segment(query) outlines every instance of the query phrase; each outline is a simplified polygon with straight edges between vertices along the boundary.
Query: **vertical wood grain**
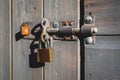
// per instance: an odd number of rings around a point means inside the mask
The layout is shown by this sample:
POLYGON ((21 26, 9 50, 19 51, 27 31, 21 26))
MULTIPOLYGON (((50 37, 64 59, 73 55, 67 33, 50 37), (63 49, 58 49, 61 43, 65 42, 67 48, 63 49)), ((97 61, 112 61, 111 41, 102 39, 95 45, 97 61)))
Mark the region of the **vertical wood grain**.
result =
POLYGON ((120 1, 116 0, 98 0, 100 1, 96 0, 85 0, 85 15, 86 15, 90 14, 88 13, 91 12, 96 16, 96 20, 95 22, 96 26, 99 30, 97 34, 109 34, 107 35, 113 34, 120 35, 120 30, 119 32, 120 28, 120 21, 119 23, 120 19, 120 14, 119 16, 120 12, 120 7, 119 9, 120 5, 120 1))
POLYGON ((85 15, 88 15, 90 11, 91 12, 95 15, 96 18, 95 25, 98 29, 98 33, 96 33, 100 36, 96 36, 96 40, 97 38, 95 45, 86 45, 85 48, 85 80, 119 80, 120 78, 120 68, 119 70, 120 64, 119 65, 120 58, 119 60, 120 52, 120 26, 119 22, 120 16, 120 11, 119 7, 120 5, 120 1, 116 0, 85 0, 85 15))
POLYGON ((10 29, 9 14, 9 0, 0 0, 0 80, 9 80, 10 78, 10 68, 9 70, 10 65, 9 61, 10 57, 9 59, 10 53, 10 44, 9 46, 10 42, 9 44, 10 40, 10 36, 9 38, 10 34, 9 36, 10 32, 9 29, 10 29))
MULTIPOLYGON (((39 23, 43 15, 42 14, 42 0, 12 0, 12 4, 13 14, 12 18, 13 22, 13 31, 12 29, 13 33, 13 80, 42 80, 43 78, 43 68, 41 67, 35 68, 31 68, 29 63, 30 63, 29 57, 31 57, 28 55, 31 55, 31 51, 30 48, 34 47, 29 45, 33 44, 31 40, 25 40, 21 39, 17 41, 16 42, 16 37, 20 38, 19 37, 21 36, 16 36, 16 34, 20 31, 20 27, 23 22, 34 22, 39 23)), ((33 53, 33 57, 35 57, 34 55, 33 53)), ((34 44, 36 44, 35 42, 34 44)))
POLYGON ((77 42, 72 41, 74 42, 62 41, 64 42, 60 41, 54 41, 53 54, 53 62, 51 63, 46 63, 45 68, 45 80, 78 80, 78 75, 79 77, 78 70, 78 58, 77 53, 78 55, 78 51, 77 48, 78 50, 77 42))
MULTIPOLYGON (((45 71, 44 76, 45 80, 79 80, 79 75, 80 77, 79 71, 78 71, 80 67, 79 64, 80 63, 79 56, 80 53, 78 51, 78 41, 66 41, 54 40, 53 43, 53 62, 51 63, 45 63, 44 73, 45 71)), ((55 21, 68 20, 78 20, 78 0, 44 0, 44 17, 51 21, 55 21)))

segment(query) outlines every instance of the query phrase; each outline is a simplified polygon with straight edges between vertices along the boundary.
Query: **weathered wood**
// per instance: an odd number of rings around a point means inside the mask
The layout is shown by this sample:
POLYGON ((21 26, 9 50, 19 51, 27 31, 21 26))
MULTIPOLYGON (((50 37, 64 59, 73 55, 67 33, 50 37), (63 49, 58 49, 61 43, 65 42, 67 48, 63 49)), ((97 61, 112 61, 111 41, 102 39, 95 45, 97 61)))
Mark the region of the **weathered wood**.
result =
POLYGON ((119 67, 120 67, 119 61, 120 51, 120 44, 119 39, 120 41, 120 36, 116 36, 119 35, 120 35, 120 26, 119 21, 120 15, 119 17, 120 11, 119 7, 120 5, 120 1, 116 0, 98 0, 100 1, 92 0, 85 0, 85 16, 89 14, 89 12, 93 13, 96 17, 96 19, 95 23, 97 28, 98 28, 98 32, 99 36, 97 36, 96 44, 94 45, 89 45, 85 47, 85 80, 119 80, 120 78, 120 71, 119 67))
POLYGON ((100 36, 98 37, 97 35, 97 41, 95 45, 90 45, 86 46, 85 53, 85 80, 119 80, 120 78, 120 61, 119 63, 120 59, 119 57, 120 55, 120 36, 100 36))
POLYGON ((9 10, 9 0, 0 0, 0 80, 9 80, 10 78, 10 59, 9 61, 10 57, 9 59, 10 55, 10 28, 9 13, 10 13, 9 10))
MULTIPOLYGON (((44 68, 45 73, 43 74, 45 74, 44 78, 46 79, 44 80, 79 80, 79 75, 80 77, 79 70, 80 66, 79 65, 80 61, 79 63, 79 59, 80 55, 79 57, 78 46, 78 42, 76 41, 66 41, 54 40, 53 43, 53 62, 51 63, 46 63, 45 66, 45 70, 44 68)), ((55 21, 68 20, 77 20, 78 18, 78 1, 76 0, 44 0, 44 17, 51 21, 55 21)))
POLYGON ((98 29, 99 30, 97 34, 109 34, 107 35, 115 34, 120 35, 120 22, 119 24, 120 14, 119 16, 120 12, 120 8, 119 10, 120 5, 120 1, 116 0, 98 0, 100 1, 92 0, 85 0, 85 15, 88 15, 90 11, 92 13, 96 16, 96 20, 95 22, 96 26, 98 29))
POLYGON ((14 39, 20 38, 20 34, 18 32, 20 31, 20 27, 23 22, 37 22, 39 23, 43 15, 42 14, 42 0, 12 0, 12 4, 13 4, 12 8, 13 12, 13 31, 12 29, 13 33, 13 80, 43 80, 43 68, 39 66, 43 66, 42 65, 41 63, 37 64, 37 62, 35 65, 36 59, 36 53, 34 53, 34 48, 35 50, 38 46, 38 42, 33 43, 35 42, 34 41, 28 40, 24 40, 22 39, 17 41, 14 39))
POLYGON ((49 0, 44 0, 44 18, 45 16, 48 20, 53 21, 68 20, 77 20, 78 18, 78 1, 76 0, 72 1, 74 0, 51 0, 47 1, 49 0))
POLYGON ((53 52, 53 62, 51 63, 46 63, 45 66, 45 80, 78 80, 78 76, 80 76, 78 73, 78 49, 77 42, 71 41, 73 42, 69 41, 64 42, 66 41, 61 42, 63 41, 54 41, 53 52))

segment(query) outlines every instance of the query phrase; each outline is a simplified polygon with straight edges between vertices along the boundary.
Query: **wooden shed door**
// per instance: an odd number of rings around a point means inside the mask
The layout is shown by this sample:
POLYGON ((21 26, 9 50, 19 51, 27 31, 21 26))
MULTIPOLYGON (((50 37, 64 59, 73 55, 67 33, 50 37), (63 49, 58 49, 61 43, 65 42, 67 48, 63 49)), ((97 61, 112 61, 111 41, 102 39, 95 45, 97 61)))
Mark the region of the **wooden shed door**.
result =
POLYGON ((79 80, 80 74, 79 75, 80 71, 79 69, 80 67, 80 56, 79 40, 75 41, 69 41, 53 40, 53 62, 49 63, 45 63, 45 67, 43 63, 37 64, 34 61, 34 57, 37 55, 33 54, 31 56, 31 52, 33 48, 37 48, 37 45, 35 45, 39 42, 34 42, 31 40, 27 40, 23 39, 16 41, 16 36, 17 38, 21 37, 16 34, 18 32, 20 31, 20 27, 23 22, 34 22, 39 23, 43 17, 48 19, 48 20, 52 22, 52 21, 71 20, 78 20, 79 18, 78 8, 80 7, 79 4, 79 0, 12 0, 12 8, 13 26, 13 68, 13 80, 79 80), (30 65, 31 63, 34 67, 31 68, 30 65), (31 59, 32 57, 32 61, 31 59))
POLYGON ((118 0, 85 0, 85 15, 86 15, 90 12, 92 12, 96 17, 96 27, 97 27, 99 31, 98 30, 96 44, 94 45, 85 46, 85 80, 120 80, 120 14, 120 1, 118 0))

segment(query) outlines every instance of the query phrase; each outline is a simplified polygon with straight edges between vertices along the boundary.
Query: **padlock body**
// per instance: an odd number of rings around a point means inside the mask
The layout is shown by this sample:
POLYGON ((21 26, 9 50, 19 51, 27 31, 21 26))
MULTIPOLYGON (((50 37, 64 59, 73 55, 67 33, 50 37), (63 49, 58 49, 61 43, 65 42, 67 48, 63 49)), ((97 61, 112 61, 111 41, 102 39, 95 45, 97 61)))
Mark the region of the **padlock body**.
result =
POLYGON ((29 31, 29 26, 27 24, 23 24, 21 30, 21 34, 24 36, 29 35, 30 31, 29 33, 30 29, 29 31))
POLYGON ((52 48, 48 48, 50 49, 38 49, 38 54, 37 61, 44 62, 52 62, 52 48))

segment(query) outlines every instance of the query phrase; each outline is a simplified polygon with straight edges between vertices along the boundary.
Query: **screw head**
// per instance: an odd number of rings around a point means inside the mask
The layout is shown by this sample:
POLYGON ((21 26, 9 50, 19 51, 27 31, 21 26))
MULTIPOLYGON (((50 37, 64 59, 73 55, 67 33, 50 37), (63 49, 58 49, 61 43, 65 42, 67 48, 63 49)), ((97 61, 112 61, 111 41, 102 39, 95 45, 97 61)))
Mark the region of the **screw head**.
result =
POLYGON ((87 44, 92 44, 94 42, 92 37, 89 37, 85 38, 86 45, 87 44))
POLYGON ((99 31, 98 30, 95 26, 92 30, 92 33, 95 34, 99 31))
POLYGON ((85 17, 85 23, 88 24, 92 23, 93 21, 93 20, 92 16, 89 16, 85 17))
POLYGON ((72 21, 71 23, 70 21, 70 26, 76 25, 74 24, 76 23, 72 21))
POLYGON ((59 28, 60 26, 58 22, 53 22, 53 28, 59 28))

